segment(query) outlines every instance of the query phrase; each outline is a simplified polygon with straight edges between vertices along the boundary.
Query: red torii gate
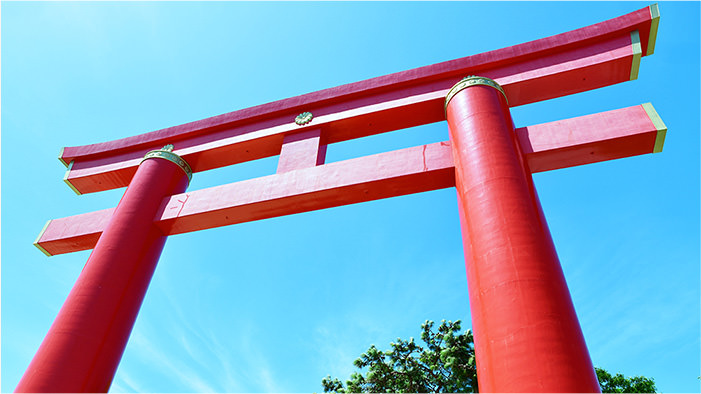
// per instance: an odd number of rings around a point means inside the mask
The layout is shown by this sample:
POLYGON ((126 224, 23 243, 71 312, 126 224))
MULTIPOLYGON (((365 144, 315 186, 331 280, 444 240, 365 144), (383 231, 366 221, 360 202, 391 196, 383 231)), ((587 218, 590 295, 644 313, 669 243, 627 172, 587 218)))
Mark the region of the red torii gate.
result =
POLYGON ((64 148, 58 158, 69 167, 64 180, 78 195, 128 186, 118 207, 49 221, 34 244, 48 256, 94 248, 72 291, 17 387, 18 392, 95 392, 108 390, 167 236, 219 226, 456 186, 463 235, 480 391, 597 392, 599 387, 530 173, 661 151, 667 129, 650 103, 544 124, 515 129, 508 108, 637 79, 641 57, 653 54, 659 16, 657 5, 651 6, 598 24, 519 45, 311 93, 125 139, 84 146, 64 148), (328 164, 323 164, 327 144, 439 121, 446 119, 451 140, 328 164), (279 154, 277 174, 191 192, 184 192, 193 173, 279 154))

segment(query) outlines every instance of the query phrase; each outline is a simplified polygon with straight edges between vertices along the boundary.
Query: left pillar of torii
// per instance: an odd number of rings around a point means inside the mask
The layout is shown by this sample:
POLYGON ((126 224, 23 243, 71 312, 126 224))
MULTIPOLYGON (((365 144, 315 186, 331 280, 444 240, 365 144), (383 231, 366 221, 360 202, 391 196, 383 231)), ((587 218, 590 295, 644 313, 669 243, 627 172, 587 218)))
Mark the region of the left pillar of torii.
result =
POLYGON ((165 197, 184 192, 192 176, 191 168, 186 161, 172 151, 173 145, 167 145, 162 149, 149 152, 144 157, 105 229, 49 331, 15 390, 17 392, 107 392, 110 386, 167 237, 153 222, 165 197))

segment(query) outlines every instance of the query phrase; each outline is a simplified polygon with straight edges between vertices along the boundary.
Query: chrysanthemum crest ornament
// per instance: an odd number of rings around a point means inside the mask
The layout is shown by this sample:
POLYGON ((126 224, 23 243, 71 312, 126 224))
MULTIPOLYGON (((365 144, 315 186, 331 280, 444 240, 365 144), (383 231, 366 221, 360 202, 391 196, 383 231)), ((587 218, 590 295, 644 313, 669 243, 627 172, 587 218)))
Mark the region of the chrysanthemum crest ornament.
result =
POLYGON ((300 114, 295 118, 295 123, 298 125, 304 125, 310 123, 313 118, 313 116, 311 112, 304 112, 300 114))

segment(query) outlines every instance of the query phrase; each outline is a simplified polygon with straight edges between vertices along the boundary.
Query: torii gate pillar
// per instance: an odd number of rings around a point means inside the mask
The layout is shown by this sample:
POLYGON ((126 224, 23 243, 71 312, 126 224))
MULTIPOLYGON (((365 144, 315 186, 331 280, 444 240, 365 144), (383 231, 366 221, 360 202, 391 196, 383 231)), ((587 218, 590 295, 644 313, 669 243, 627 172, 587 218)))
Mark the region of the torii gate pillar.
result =
POLYGON ((531 174, 520 150, 507 102, 502 88, 491 79, 472 76, 462 80, 451 89, 446 98, 446 111, 456 176, 456 184, 463 236, 480 392, 601 392, 558 258, 535 190, 531 174))
POLYGON ((190 167, 183 159, 173 153, 171 144, 162 150, 151 151, 145 156, 54 322, 14 392, 107 392, 110 386, 167 237, 152 223, 161 206, 163 198, 185 191, 192 174, 190 167))

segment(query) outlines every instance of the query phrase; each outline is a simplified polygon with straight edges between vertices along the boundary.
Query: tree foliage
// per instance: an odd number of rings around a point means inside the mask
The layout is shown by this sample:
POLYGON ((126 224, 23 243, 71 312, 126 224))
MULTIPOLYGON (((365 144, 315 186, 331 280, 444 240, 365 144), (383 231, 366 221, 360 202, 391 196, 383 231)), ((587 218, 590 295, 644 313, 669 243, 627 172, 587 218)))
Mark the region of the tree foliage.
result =
POLYGON ((603 369, 596 367, 595 369, 600 386, 603 393, 656 393, 656 386, 653 379, 641 376, 636 376, 628 378, 619 373, 613 376, 610 373, 603 369))
POLYGON ((373 345, 355 361, 354 365, 360 369, 367 368, 366 376, 356 372, 351 375, 345 386, 339 379, 328 376, 322 379, 323 392, 335 392, 339 393, 354 392, 419 392, 423 393, 434 392, 477 392, 477 382, 473 338, 470 330, 460 333, 461 328, 459 320, 454 322, 443 320, 435 332, 433 330, 434 322, 427 320, 422 326, 421 338, 426 345, 420 346, 411 338, 407 341, 400 338, 391 344, 391 350, 382 352, 373 345))
MULTIPOLYGON (((419 346, 412 337, 407 341, 400 338, 390 344, 391 350, 381 351, 373 345, 353 363, 358 368, 367 370, 366 375, 354 371, 344 385, 338 378, 326 377, 322 379, 323 392, 344 393, 388 392, 405 393, 478 392, 478 388, 472 330, 461 332, 460 320, 454 322, 442 320, 436 331, 432 331, 435 323, 427 320, 422 326, 421 339, 425 345, 419 346)), ((656 387, 653 379, 640 376, 627 378, 620 374, 613 376, 605 370, 597 367, 596 373, 603 393, 656 393, 656 387)))

